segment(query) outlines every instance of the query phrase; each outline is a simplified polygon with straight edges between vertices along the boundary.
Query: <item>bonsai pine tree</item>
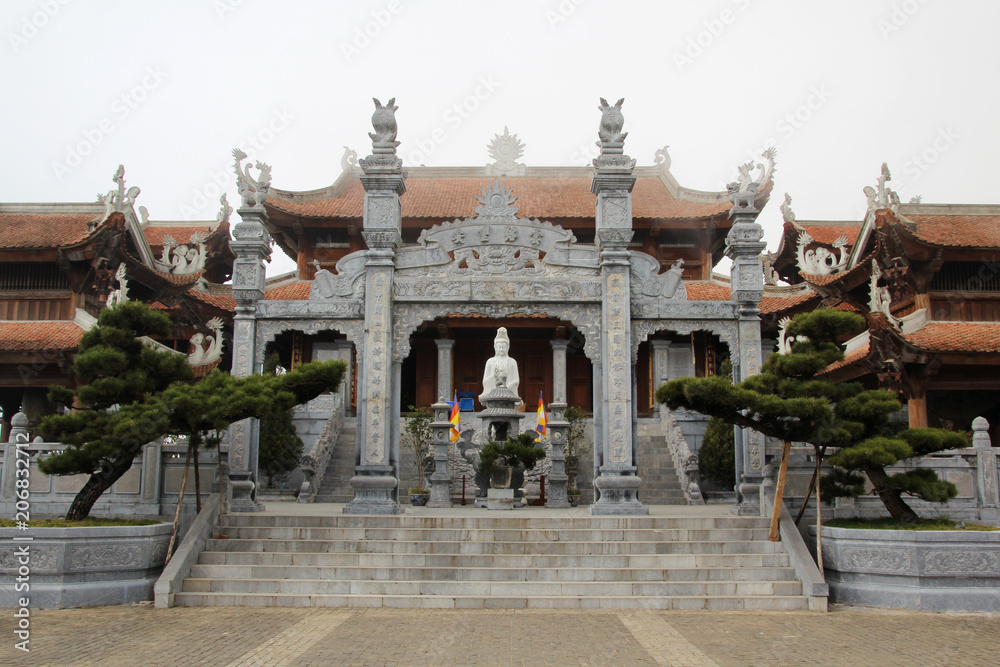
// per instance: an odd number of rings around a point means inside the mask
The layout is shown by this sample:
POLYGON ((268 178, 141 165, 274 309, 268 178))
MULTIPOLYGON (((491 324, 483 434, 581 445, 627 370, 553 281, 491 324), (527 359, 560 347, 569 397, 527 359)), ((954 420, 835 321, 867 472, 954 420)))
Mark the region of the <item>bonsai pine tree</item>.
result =
MULTIPOLYGON (((816 448, 818 457, 828 447, 840 449, 829 461, 849 472, 862 471, 894 520, 910 523, 919 518, 901 497, 904 493, 940 503, 956 495, 956 488, 930 471, 888 474, 885 468, 908 458, 967 445, 964 435, 930 428, 894 430, 888 418, 901 408, 894 394, 882 389, 866 390, 858 383, 835 383, 817 374, 830 365, 845 357, 838 341, 863 329, 865 320, 858 314, 822 309, 796 316, 785 331, 794 342, 789 354, 771 354, 760 373, 734 386, 724 378, 683 378, 670 381, 657 389, 656 399, 672 408, 686 408, 723 419, 732 424, 751 428, 779 440, 808 442, 816 448)), ((844 493, 857 493, 857 479, 841 472, 839 488, 844 493)))
MULTIPOLYGON (((258 468, 267 478, 267 485, 272 486, 276 477, 294 469, 298 464, 304 446, 295 429, 293 422, 293 411, 289 409, 279 410, 275 409, 261 416, 259 431, 258 468)), ((278 355, 275 351, 264 365, 263 375, 278 375, 280 362, 278 355)))
MULTIPOLYGON (((698 451, 699 472, 702 477, 719 483, 722 487, 731 491, 735 488, 736 481, 735 466, 735 451, 733 426, 720 417, 711 417, 708 423, 706 431, 698 451)), ((720 366, 719 377, 732 378, 732 364, 727 358, 720 366)))
POLYGON ((511 438, 503 443, 488 442, 480 451, 479 472, 486 480, 498 466, 508 465, 512 466, 523 465, 526 470, 533 469, 537 462, 545 457, 545 450, 535 446, 534 436, 527 432, 511 438))
POLYGON ((161 435, 166 423, 164 415, 158 410, 138 409, 173 382, 191 380, 193 375, 185 356, 153 349, 144 345, 140 337, 150 335, 168 335, 170 330, 169 318, 139 302, 126 302, 102 311, 96 326, 82 336, 73 368, 77 384, 75 391, 63 386, 52 386, 49 392, 49 401, 73 407, 74 411, 68 414, 48 416, 41 424, 40 433, 48 440, 66 444, 65 451, 42 460, 39 464, 40 471, 52 475, 84 474, 91 475, 71 504, 66 518, 73 520, 85 518, 99 497, 128 471, 142 446, 161 435))

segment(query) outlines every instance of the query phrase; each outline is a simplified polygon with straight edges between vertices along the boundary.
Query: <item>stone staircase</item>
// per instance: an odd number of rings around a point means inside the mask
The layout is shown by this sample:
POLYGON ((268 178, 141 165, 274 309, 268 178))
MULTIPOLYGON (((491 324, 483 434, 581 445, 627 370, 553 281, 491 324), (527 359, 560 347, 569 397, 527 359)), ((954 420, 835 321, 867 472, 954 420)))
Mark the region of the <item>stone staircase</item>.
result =
POLYGON ((768 520, 754 517, 529 517, 530 510, 517 510, 517 516, 471 515, 332 516, 232 515, 223 516, 224 539, 210 539, 176 597, 177 605, 471 608, 753 609, 768 610, 807 609, 809 605, 781 544, 767 540, 768 520))
POLYGON ((643 481, 639 494, 640 501, 647 505, 684 505, 688 504, 665 436, 662 432, 662 428, 659 419, 640 419, 636 435, 638 452, 637 458, 638 468, 636 473, 643 481))
POLYGON ((355 460, 357 421, 356 417, 345 417, 341 431, 329 460, 319 489, 313 502, 318 503, 349 503, 353 498, 353 491, 349 484, 349 480, 355 475, 355 460))

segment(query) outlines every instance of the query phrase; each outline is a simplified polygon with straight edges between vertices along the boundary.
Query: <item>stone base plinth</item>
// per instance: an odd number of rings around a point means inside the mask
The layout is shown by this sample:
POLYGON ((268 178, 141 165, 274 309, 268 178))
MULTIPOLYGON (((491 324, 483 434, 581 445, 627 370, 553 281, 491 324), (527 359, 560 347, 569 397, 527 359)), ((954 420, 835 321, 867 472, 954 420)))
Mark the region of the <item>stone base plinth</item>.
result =
POLYGON ((591 508, 591 515, 648 515, 649 511, 637 498, 637 494, 642 482, 641 478, 632 474, 622 474, 623 471, 602 468, 600 476, 595 481, 595 485, 601 492, 600 498, 591 508))
POLYGON ((343 513, 348 514, 377 515, 392 515, 401 514, 406 511, 394 498, 393 493, 398 483, 393 474, 393 469, 388 466, 357 466, 357 476, 351 478, 350 484, 354 491, 354 498, 343 508, 343 513))
POLYGON ((515 493, 514 489, 498 489, 490 488, 487 493, 486 508, 490 510, 509 510, 514 508, 515 504, 515 493))

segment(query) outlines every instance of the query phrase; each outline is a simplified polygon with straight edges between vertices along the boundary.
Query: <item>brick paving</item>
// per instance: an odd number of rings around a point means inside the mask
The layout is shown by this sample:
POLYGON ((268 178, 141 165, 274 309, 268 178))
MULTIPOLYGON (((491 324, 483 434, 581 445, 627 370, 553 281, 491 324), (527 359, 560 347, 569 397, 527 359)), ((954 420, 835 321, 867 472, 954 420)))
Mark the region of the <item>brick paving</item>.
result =
POLYGON ((0 665, 144 666, 227 665, 307 666, 332 665, 664 665, 688 667, 742 665, 832 665, 995 666, 1000 664, 1000 614, 938 614, 835 607, 830 613, 769 612, 596 611, 324 609, 224 607, 156 609, 149 604, 88 609, 32 611, 30 654, 15 650, 13 610, 0 610, 0 665))

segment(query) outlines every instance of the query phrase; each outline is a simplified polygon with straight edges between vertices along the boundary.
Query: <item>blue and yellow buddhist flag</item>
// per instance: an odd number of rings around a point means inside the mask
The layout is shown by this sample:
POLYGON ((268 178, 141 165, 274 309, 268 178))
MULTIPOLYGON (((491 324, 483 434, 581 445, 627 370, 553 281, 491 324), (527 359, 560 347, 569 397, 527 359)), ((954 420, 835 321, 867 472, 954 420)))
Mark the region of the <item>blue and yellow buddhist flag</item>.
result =
POLYGON ((547 436, 547 420, 542 392, 540 392, 537 413, 537 424, 535 429, 539 436, 547 436))
POLYGON ((451 403, 451 409, 449 419, 452 425, 450 432, 450 438, 451 442, 457 442, 460 437, 460 404, 457 395, 457 389, 454 395, 454 399, 451 403))

